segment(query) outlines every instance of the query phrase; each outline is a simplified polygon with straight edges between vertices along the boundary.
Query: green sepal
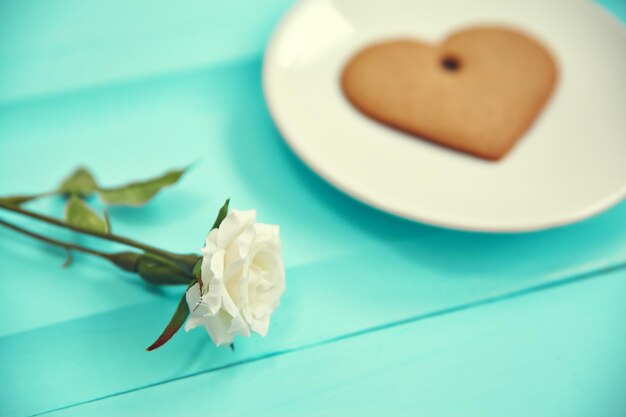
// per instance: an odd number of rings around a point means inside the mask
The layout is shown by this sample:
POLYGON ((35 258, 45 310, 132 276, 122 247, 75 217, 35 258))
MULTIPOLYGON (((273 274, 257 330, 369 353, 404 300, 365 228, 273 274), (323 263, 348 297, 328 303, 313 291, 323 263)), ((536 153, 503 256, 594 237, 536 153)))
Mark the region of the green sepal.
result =
POLYGON ((199 257, 197 261, 194 266, 193 271, 192 273, 194 278, 199 284, 201 291, 203 287, 203 284, 201 274, 201 269, 202 265, 203 257, 199 257))
POLYGON ((198 257, 198 259, 195 264, 193 270, 192 274, 195 279, 199 279, 201 275, 201 268, 203 259, 202 257, 198 257))
MULTIPOLYGON (((186 291, 182 296, 175 312, 170 321, 162 333, 153 344, 145 350, 150 351, 157 349, 170 340, 183 324, 187 318, 190 312, 186 299, 186 291)), ((188 289, 196 283, 196 279, 192 280, 187 288, 188 289)))
POLYGON ((151 284, 160 285, 177 285, 189 283, 192 278, 180 267, 174 262, 160 256, 148 253, 145 253, 140 255, 135 266, 136 270, 140 277, 151 284))
POLYGON ((229 206, 230 198, 227 198, 224 203, 222 207, 220 209, 212 227, 212 229, 215 229, 219 227, 224 219, 228 214, 228 210, 229 206))
POLYGON ((126 251, 124 252, 113 253, 108 255, 108 260, 117 266, 121 269, 128 272, 137 272, 137 265, 142 254, 136 252, 126 251))

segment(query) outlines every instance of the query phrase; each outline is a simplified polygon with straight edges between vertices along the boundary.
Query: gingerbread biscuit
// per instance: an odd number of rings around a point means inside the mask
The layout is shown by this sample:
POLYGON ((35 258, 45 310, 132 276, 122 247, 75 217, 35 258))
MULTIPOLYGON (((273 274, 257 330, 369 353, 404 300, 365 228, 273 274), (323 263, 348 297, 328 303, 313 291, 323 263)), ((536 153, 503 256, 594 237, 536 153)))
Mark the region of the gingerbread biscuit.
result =
POLYGON ((491 160, 497 160, 504 156, 533 122, 552 93, 557 81, 557 67, 555 61, 545 47, 525 34, 504 27, 476 27, 455 33, 439 45, 432 45, 414 40, 394 40, 369 46, 358 53, 347 63, 341 77, 341 85, 347 99, 365 115, 393 127, 439 144, 491 160))

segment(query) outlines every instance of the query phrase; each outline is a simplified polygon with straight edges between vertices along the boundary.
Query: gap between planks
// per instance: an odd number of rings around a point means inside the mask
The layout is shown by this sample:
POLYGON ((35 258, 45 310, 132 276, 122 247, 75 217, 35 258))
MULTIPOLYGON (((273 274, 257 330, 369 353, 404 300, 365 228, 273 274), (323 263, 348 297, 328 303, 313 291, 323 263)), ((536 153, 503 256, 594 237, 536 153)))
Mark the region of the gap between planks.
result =
POLYGON ((209 373, 239 366, 296 352, 303 351, 344 340, 361 336, 370 333, 410 324, 420 321, 456 313, 521 297, 600 277, 626 268, 626 261, 617 264, 571 276, 559 281, 543 283, 491 297, 406 318, 358 330, 293 348, 279 350, 205 370, 164 380, 134 388, 109 394, 99 397, 56 408, 32 415, 32 417, 39 416, 80 406, 143 390, 209 373))

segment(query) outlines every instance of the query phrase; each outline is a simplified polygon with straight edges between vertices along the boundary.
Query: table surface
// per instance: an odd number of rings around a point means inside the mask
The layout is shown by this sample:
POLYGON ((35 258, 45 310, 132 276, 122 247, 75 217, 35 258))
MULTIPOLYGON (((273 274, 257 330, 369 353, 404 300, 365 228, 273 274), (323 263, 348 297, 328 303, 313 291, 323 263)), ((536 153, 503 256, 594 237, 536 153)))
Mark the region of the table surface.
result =
MULTIPOLYGON (((147 354, 144 349, 162 329, 174 309, 183 288, 152 288, 96 259, 78 256, 71 268, 61 269, 64 253, 0 229, 0 387, 0 415, 102 416, 119 415, 335 415, 626 416, 626 202, 582 223, 548 231, 513 235, 494 235, 451 231, 408 222, 364 206, 330 187, 301 163, 284 144, 268 113, 261 90, 261 55, 274 26, 290 5, 291 0, 207 2, 32 0, 0 3, 0 195, 49 190, 76 165, 87 164, 104 184, 111 185, 194 163, 184 180, 141 209, 112 208, 110 215, 115 232, 175 251, 198 251, 222 200, 229 195, 235 208, 257 208, 260 221, 281 224, 288 286, 267 338, 238 339, 235 352, 214 347, 204 332, 180 333, 163 348, 147 354)), ((63 201, 52 199, 35 203, 32 208, 61 215, 63 201)), ((625 21, 625 0, 602 0, 602 6, 625 21)), ((35 228, 33 224, 2 212, 2 217, 35 228)), ((63 238, 67 234, 36 226, 63 238)))

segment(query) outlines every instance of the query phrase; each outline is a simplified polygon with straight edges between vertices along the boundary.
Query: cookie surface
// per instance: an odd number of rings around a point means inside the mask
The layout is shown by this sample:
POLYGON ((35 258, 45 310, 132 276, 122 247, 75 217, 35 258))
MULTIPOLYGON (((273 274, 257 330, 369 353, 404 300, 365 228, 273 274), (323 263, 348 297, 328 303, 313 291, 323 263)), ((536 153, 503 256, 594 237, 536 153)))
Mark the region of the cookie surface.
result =
POLYGON ((436 143, 491 160, 501 159, 531 125, 552 93, 557 81, 557 66, 549 52, 539 43, 528 36, 510 29, 499 27, 476 27, 453 34, 438 46, 413 40, 395 40, 372 45, 360 51, 346 65, 341 77, 341 86, 348 100, 364 114, 378 121, 436 143))

